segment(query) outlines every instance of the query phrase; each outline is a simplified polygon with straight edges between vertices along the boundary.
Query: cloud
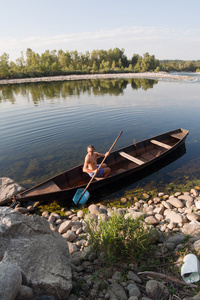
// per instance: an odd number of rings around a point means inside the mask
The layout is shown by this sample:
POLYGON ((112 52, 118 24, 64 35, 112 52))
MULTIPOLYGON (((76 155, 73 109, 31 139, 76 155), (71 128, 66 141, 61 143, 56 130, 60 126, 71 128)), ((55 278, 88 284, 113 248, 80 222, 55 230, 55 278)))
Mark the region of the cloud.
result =
POLYGON ((32 50, 41 54, 46 50, 61 49, 64 51, 69 50, 69 51, 76 50, 79 52, 91 51, 95 49, 124 48, 126 54, 130 59, 134 52, 141 55, 147 52, 154 55, 159 59, 199 59, 200 37, 200 29, 176 30, 171 28, 161 27, 122 27, 111 30, 104 28, 98 31, 83 32, 63 35, 43 36, 35 36, 24 38, 0 39, 0 47, 1 53, 5 52, 9 54, 11 59, 17 59, 20 55, 21 51, 25 52, 27 48, 31 48, 32 50))

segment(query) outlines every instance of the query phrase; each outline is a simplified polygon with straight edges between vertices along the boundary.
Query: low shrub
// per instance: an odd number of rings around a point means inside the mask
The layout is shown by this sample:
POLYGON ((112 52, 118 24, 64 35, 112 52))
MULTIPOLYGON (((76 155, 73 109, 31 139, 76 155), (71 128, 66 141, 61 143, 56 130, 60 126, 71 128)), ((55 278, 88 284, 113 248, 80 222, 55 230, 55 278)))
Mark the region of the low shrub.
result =
POLYGON ((124 215, 120 216, 117 214, 113 214, 107 221, 99 220, 98 225, 95 221, 91 220, 87 222, 88 228, 89 238, 89 242, 92 246, 94 251, 98 253, 104 252, 105 259, 112 262, 124 259, 126 258, 130 260, 139 260, 146 256, 149 250, 151 242, 151 237, 153 233, 149 227, 144 226, 143 221, 137 218, 135 219, 129 217, 124 219, 124 215))

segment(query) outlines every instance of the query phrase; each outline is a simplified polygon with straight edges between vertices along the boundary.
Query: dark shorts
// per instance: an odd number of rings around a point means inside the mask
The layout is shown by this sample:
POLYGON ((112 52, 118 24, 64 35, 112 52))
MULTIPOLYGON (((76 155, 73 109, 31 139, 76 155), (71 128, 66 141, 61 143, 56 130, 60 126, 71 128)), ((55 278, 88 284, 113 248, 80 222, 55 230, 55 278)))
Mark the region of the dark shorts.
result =
MULTIPOLYGON (((95 177, 103 177, 104 175, 104 169, 99 168, 101 169, 99 170, 95 177)), ((92 173, 88 173, 90 177, 93 177, 94 173, 90 172, 92 173)), ((97 165, 97 169, 99 166, 100 165, 97 165)))

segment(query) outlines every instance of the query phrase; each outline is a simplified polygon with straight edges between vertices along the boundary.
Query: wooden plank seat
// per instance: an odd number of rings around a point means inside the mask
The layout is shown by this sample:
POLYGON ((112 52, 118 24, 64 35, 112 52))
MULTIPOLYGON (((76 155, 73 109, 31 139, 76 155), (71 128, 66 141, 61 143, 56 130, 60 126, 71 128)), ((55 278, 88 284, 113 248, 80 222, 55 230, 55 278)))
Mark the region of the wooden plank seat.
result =
POLYGON ((184 135, 184 133, 180 132, 182 133, 173 134, 170 136, 175 138, 178 139, 182 139, 184 135))
POLYGON ((128 159, 133 162, 139 165, 145 164, 144 163, 144 162, 140 160, 139 159, 132 156, 122 151, 118 153, 121 155, 121 156, 126 158, 127 159, 128 159))
POLYGON ((172 146, 166 144, 158 141, 156 140, 151 140, 151 144, 152 143, 159 146, 169 150, 170 148, 171 150, 172 146))

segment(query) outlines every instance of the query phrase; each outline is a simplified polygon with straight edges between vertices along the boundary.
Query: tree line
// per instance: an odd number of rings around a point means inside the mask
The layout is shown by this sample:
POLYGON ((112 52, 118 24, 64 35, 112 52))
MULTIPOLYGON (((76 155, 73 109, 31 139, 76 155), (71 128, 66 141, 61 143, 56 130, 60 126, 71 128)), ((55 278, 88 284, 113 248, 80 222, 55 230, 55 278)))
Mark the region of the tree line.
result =
POLYGON ((128 59, 124 52, 126 50, 117 48, 106 50, 93 50, 90 54, 89 50, 84 53, 80 53, 77 51, 65 51, 61 50, 57 51, 55 50, 51 51, 47 50, 40 55, 29 48, 27 48, 25 56, 21 51, 21 56, 14 62, 9 60, 9 56, 7 53, 3 53, 0 57, 0 79, 24 78, 31 77, 54 76, 58 75, 79 74, 110 73, 116 73, 133 72, 135 73, 151 71, 157 72, 162 71, 185 71, 200 72, 200 60, 194 61, 172 60, 163 60, 163 61, 156 59, 154 55, 150 55, 148 52, 141 56, 137 54, 133 54, 132 58, 128 59))

